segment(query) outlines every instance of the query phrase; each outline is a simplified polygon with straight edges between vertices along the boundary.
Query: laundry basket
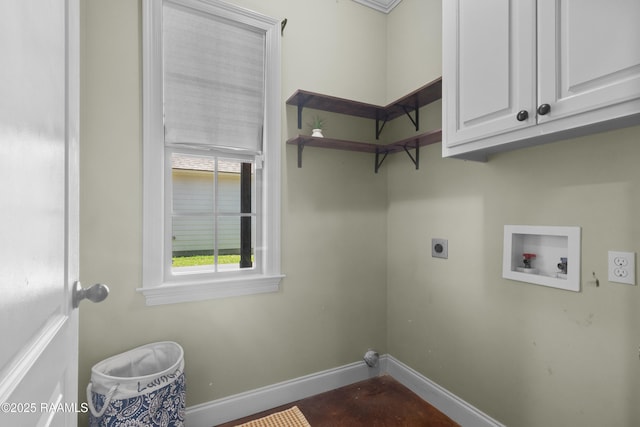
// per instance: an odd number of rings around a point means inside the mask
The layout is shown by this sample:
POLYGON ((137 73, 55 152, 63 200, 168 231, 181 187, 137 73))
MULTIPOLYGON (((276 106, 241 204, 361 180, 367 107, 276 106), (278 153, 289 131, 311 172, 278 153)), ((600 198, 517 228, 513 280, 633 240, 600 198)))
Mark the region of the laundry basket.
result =
POLYGON ((106 359, 93 366, 91 373, 91 380, 87 388, 87 400, 90 411, 90 427, 107 427, 137 425, 145 426, 180 427, 184 426, 185 401, 184 353, 182 347, 174 342, 158 342, 139 347, 106 359))

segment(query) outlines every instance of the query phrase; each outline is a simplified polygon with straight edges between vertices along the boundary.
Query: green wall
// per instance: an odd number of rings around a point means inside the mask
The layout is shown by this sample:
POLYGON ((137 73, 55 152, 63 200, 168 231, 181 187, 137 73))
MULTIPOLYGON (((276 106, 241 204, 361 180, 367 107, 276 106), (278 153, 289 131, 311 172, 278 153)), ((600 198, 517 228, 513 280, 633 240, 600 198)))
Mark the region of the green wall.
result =
POLYGON ((425 149, 420 171, 409 170, 398 158, 389 163, 388 261, 388 353, 508 426, 631 426, 640 425, 640 375, 638 355, 640 332, 640 304, 637 287, 607 282, 607 250, 640 251, 640 172, 638 168, 640 127, 636 127, 497 155, 484 164, 441 158, 439 144, 425 149), (582 292, 577 293, 501 279, 503 230, 505 224, 582 226, 582 292), (449 259, 431 258, 428 245, 434 236, 449 239, 449 259), (600 279, 600 287, 596 287, 592 272, 600 279))
MULTIPOLYGON (((140 4, 130 0, 82 2, 81 280, 85 283, 108 282, 113 292, 104 304, 81 306, 80 390, 86 386, 91 365, 108 356, 151 341, 174 340, 185 346, 189 406, 357 361, 369 346, 392 355, 496 419, 510 426, 625 426, 640 425, 640 375, 638 353, 640 334, 639 288, 607 282, 607 250, 640 251, 640 208, 639 127, 629 128, 497 155, 484 164, 441 158, 439 143, 423 149, 418 172, 402 152, 388 158, 376 176, 371 155, 305 148, 302 170, 297 168, 295 147, 283 148, 283 270, 287 276, 279 293, 152 307, 134 290, 141 286, 141 191, 140 4), (502 233, 505 224, 582 226, 582 293, 574 293, 501 279, 502 233), (430 239, 437 236, 449 239, 449 260, 430 258, 430 239), (592 271, 601 279, 596 289, 592 271)), ((282 45, 283 103, 298 88, 379 104, 387 103, 441 75, 441 4, 439 0, 404 0, 387 16, 348 0, 234 0, 236 4, 279 18, 289 18, 282 45)), ((323 113, 329 121, 326 136, 373 141, 372 124, 323 113)), ((440 102, 421 110, 422 130, 440 127, 440 102)), ((283 106, 283 140, 298 133, 294 108, 283 106)), ((385 140, 406 136, 407 128, 400 118, 385 128, 385 140)))
MULTIPOLYGON (((284 101, 298 88, 360 99, 367 102, 383 103, 386 78, 386 16, 349 0, 335 1, 314 0, 234 1, 239 5, 288 21, 282 43, 283 94, 283 172, 282 187, 283 271, 286 275, 279 293, 161 306, 147 307, 137 288, 141 287, 141 8, 139 0, 95 0, 82 2, 81 278, 83 283, 104 282, 112 288, 108 300, 98 305, 83 304, 80 313, 80 391, 86 387, 92 365, 109 356, 142 344, 162 340, 175 340, 184 346, 189 406, 360 360, 369 347, 386 353, 386 181, 384 176, 373 176, 373 159, 356 153, 335 153, 309 148, 305 151, 304 168, 297 168, 295 147, 284 145, 284 139, 297 133, 295 108, 284 106, 284 101)), ((348 125, 344 118, 330 116, 326 134, 346 138, 374 131, 361 120, 348 125)))
MULTIPOLYGON (((387 344, 389 353, 507 426, 640 426, 640 299, 637 287, 607 282, 607 250, 640 252, 640 144, 640 127, 634 127, 496 155, 485 164, 441 158, 440 143, 422 150, 420 171, 413 170, 408 159, 396 156, 386 165, 388 184, 388 291, 387 344), (576 293, 501 279, 504 224, 581 226, 582 232, 581 293, 576 293), (430 257, 430 238, 448 238, 449 258, 445 260, 430 257), (596 288, 593 273, 601 280, 596 288)), ((434 64, 426 64, 421 56, 411 56, 411 51, 428 52, 430 57, 440 58, 440 44, 421 36, 422 47, 408 46, 404 52, 396 45, 393 55, 416 59, 413 67, 409 61, 395 68, 390 60, 388 78, 390 89, 397 80, 418 81, 417 72, 429 73, 434 64)), ((391 15, 387 32, 410 40, 410 29, 391 15)), ((420 118, 428 117, 427 129, 439 126, 440 105, 426 107, 420 118)), ((409 9, 426 6, 404 1, 399 5, 409 9)))

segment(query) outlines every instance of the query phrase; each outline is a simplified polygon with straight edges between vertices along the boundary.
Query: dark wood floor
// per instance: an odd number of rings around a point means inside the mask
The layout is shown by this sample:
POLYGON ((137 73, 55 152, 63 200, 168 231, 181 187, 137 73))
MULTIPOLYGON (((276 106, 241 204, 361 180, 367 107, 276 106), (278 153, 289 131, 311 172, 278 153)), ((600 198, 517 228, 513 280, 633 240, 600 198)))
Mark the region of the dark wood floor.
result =
POLYGON ((217 427, 230 427, 266 416, 272 413, 285 410, 295 405, 300 409, 312 427, 333 427, 356 426, 379 427, 411 427, 427 426, 442 427, 459 426, 457 424, 407 388, 389 376, 378 377, 304 399, 244 418, 223 424, 217 427))

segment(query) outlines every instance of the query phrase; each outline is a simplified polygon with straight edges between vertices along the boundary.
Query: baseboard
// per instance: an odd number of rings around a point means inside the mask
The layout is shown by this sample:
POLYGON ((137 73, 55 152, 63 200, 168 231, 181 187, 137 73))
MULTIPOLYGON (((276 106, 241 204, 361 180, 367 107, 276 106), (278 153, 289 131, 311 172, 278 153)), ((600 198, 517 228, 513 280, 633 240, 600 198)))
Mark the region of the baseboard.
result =
POLYGON ((187 408, 185 424, 188 427, 210 427, 237 419, 308 397, 381 375, 380 363, 376 368, 370 368, 362 361, 340 367, 305 376, 268 386, 187 408))
POLYGON ((383 371, 391 376, 399 382, 462 426, 485 427, 503 427, 505 426, 489 416, 429 379, 391 356, 385 356, 383 371))
POLYGON ((186 411, 186 427, 210 427, 240 418, 275 407, 384 374, 388 374, 462 426, 487 427, 504 427, 503 425, 406 365, 389 355, 382 355, 376 368, 370 368, 362 361, 268 386, 209 402, 189 407, 186 411))

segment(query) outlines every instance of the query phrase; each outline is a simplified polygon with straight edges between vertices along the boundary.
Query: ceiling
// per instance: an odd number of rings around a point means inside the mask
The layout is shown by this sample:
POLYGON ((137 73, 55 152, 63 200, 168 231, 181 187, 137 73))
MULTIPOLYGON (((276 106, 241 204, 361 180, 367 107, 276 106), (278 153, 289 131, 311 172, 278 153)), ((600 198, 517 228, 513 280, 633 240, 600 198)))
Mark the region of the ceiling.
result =
POLYGON ((400 3, 401 0, 353 0, 356 2, 372 8, 384 13, 389 13, 396 5, 400 3))

